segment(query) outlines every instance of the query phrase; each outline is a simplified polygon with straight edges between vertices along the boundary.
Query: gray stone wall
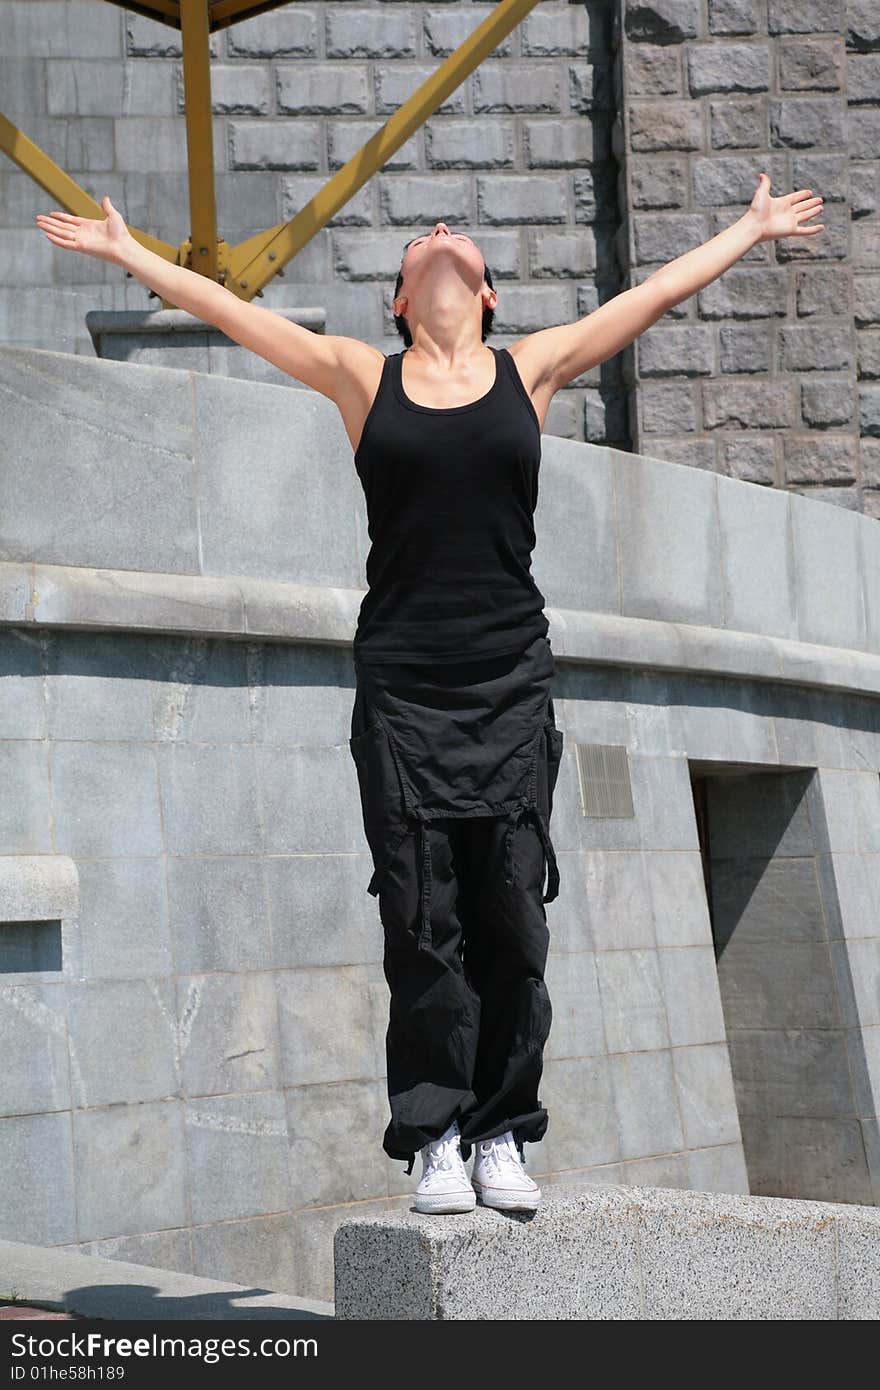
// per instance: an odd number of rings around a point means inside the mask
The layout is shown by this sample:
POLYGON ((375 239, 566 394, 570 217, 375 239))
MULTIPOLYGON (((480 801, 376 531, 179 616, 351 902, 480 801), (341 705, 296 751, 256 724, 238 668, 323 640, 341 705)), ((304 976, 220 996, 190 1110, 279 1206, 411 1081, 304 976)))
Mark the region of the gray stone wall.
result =
MULTIPOLYGON (((414 1181, 380 1149, 387 1112, 384 1042, 388 1003, 377 901, 365 892, 372 869, 348 744, 354 682, 350 645, 364 584, 365 507, 337 409, 318 393, 38 350, 0 348, 4 424, 0 452, 0 1059, 0 1173, 27 1176, 27 1183, 0 1182, 0 1237, 66 1247, 321 1298, 333 1297, 332 1236, 344 1219, 409 1209, 414 1181)), ((542 1185, 614 1183, 872 1202, 880 1200, 880 526, 867 516, 675 463, 549 437, 544 448, 534 573, 547 600, 556 669, 553 704, 565 740, 551 823, 562 888, 547 910, 552 943, 546 976, 554 1012, 540 1094, 551 1122, 526 1159, 542 1185), (608 781, 585 792, 585 775, 613 755, 628 814, 608 814, 608 781), (805 786, 811 831, 767 790, 805 786), (693 780, 717 778, 702 814, 693 780), (715 860, 715 894, 704 882, 705 857, 715 860)))
MULTIPOLYGON (((350 334, 395 351, 402 346, 389 307, 404 242, 440 217, 473 232, 483 250, 500 297, 493 332, 497 343, 582 316, 620 288, 615 250, 617 165, 611 149, 613 94, 610 70, 613 0, 541 4, 330 222, 263 293, 267 306, 324 305, 328 332, 350 334)), ((231 244, 290 217, 343 165, 490 12, 487 5, 452 3, 320 3, 289 5, 213 34, 211 47, 219 233, 231 244)), ((99 200, 106 191, 131 223, 176 245, 189 234, 181 49, 173 29, 93 0, 11 0, 0 7, 0 85, 3 111, 99 200)), ((159 307, 144 288, 117 269, 62 254, 33 229, 33 214, 46 209, 48 196, 5 158, 0 169, 0 341, 92 354, 83 316, 91 308, 159 307)), ((619 372, 609 363, 555 398, 547 432, 628 446, 619 372)))
POLYGON ((665 315, 626 353, 633 446, 640 451, 813 496, 880 516, 880 395, 878 391, 880 207, 880 9, 874 0, 824 0, 806 5, 794 0, 657 0, 650 5, 624 0, 621 39, 623 203, 628 222, 621 240, 633 282, 727 226, 748 206, 761 171, 769 173, 772 194, 808 186, 825 198, 824 233, 757 246, 721 277, 665 315))

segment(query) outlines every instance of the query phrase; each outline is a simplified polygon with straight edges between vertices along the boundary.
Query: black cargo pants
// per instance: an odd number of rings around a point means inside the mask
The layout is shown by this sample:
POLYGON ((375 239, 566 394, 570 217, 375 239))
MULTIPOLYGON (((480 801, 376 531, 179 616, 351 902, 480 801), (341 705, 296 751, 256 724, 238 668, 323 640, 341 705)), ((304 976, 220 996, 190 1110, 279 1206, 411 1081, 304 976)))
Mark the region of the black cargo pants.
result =
POLYGON ((535 739, 533 758, 521 803, 502 816, 470 815, 426 816, 411 799, 397 762, 396 742, 381 715, 358 686, 352 718, 351 753, 357 769, 365 830, 375 869, 367 890, 378 898, 384 934, 384 971, 391 995, 386 1041, 387 1079, 391 1117, 383 1138, 383 1150, 392 1158, 405 1159, 411 1173, 417 1151, 459 1119, 462 1157, 468 1158, 475 1141, 511 1130, 519 1148, 544 1136, 549 1118, 537 1095, 553 1013, 544 975, 550 939, 544 905, 557 895, 560 880, 548 829, 564 736, 555 726, 552 697, 535 739))

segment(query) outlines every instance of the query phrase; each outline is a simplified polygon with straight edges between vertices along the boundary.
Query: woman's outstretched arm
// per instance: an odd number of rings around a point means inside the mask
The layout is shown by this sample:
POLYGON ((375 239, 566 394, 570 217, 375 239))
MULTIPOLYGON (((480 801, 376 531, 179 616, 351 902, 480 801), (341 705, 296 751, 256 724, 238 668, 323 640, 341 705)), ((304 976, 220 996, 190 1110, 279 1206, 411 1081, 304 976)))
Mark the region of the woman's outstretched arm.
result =
POLYGON ((736 263, 757 243, 792 236, 810 236, 824 230, 824 224, 805 225, 823 207, 823 201, 808 188, 778 197, 770 197, 768 176, 762 173, 751 205, 737 221, 701 245, 661 266, 638 285, 625 290, 580 320, 532 333, 512 347, 535 387, 542 381, 554 392, 594 366, 620 352, 675 305, 690 297, 736 263))
POLYGON ((362 392, 360 378, 370 367, 377 351, 355 339, 315 333, 262 306, 242 300, 223 285, 183 266, 174 264, 139 244, 107 195, 102 200, 105 219, 90 219, 59 211, 37 215, 36 223, 54 245, 118 264, 161 297, 219 329, 236 342, 257 353, 293 377, 339 403, 342 397, 347 411, 355 409, 362 392), (347 396, 354 396, 354 406, 350 405, 347 396))

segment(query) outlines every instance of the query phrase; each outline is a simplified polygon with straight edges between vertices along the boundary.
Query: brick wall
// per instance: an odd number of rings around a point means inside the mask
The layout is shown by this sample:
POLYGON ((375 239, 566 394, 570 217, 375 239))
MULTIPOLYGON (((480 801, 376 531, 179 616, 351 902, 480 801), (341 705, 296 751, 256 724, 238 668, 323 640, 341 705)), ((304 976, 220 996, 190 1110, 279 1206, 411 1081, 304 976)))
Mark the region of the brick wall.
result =
POLYGON ((880 396, 877 385, 879 359, 880 249, 878 138, 880 134, 880 4, 867 0, 847 5, 837 0, 657 0, 651 6, 623 0, 619 63, 625 230, 621 243, 633 282, 734 222, 752 198, 761 170, 770 174, 772 195, 808 186, 825 199, 820 236, 758 245, 721 277, 662 317, 625 356, 633 448, 766 485, 788 488, 880 517, 880 396))
MULTIPOLYGON (((759 246, 703 291, 672 310, 629 350, 581 377, 553 401, 546 432, 628 448, 818 497, 880 517, 880 159, 880 7, 875 0, 653 0, 590 0, 569 4, 545 0, 265 290, 266 305, 325 305, 328 329, 397 349, 390 305, 402 245, 439 216, 474 233, 499 290, 495 342, 578 317, 739 217, 766 168, 773 193, 805 185, 822 193, 826 229, 820 237, 759 246)), ((490 11, 455 0, 376 0, 372 3, 296 3, 213 34, 211 43, 219 227, 230 244, 294 214, 490 11)), ((189 234, 181 60, 175 31, 99 0, 9 0, 0 7, 0 108, 98 199, 107 191, 132 223, 175 244, 189 234)), ((113 267, 58 253, 33 227, 50 199, 8 160, 0 158, 0 341, 92 354, 85 311, 153 305, 144 287, 113 267)))

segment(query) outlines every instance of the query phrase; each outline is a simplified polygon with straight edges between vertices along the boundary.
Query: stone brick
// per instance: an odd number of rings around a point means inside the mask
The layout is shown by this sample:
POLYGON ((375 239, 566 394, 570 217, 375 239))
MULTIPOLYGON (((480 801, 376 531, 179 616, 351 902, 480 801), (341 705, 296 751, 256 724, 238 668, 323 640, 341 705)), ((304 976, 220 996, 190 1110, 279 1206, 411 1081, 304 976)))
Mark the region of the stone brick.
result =
POLYGON ((699 0, 657 0, 649 6, 644 5, 641 0, 625 0, 623 18, 624 31, 628 39, 634 42, 672 44, 681 43, 684 39, 698 37, 702 32, 702 15, 699 0))
POLYGON ((667 262, 703 243, 708 237, 708 227, 704 215, 686 213, 672 214, 641 214, 633 216, 632 225, 636 256, 641 263, 667 262))
POLYGON ((456 168, 515 168, 517 148, 516 131, 514 122, 501 120, 489 123, 484 120, 439 120, 425 123, 425 154, 428 167, 437 169, 456 168))
MULTIPOLYGON (((866 439, 861 441, 862 476, 865 487, 880 488, 880 441, 866 439)), ((875 509, 871 514, 875 516, 880 515, 875 509)))
POLYGON ((793 435, 783 441, 783 457, 786 482, 795 484, 833 482, 852 482, 855 478, 857 451, 857 442, 849 437, 824 436, 815 433, 806 437, 793 435))
POLYGON ((851 251, 853 264, 861 268, 880 269, 880 224, 874 219, 858 219, 853 222, 851 229, 851 251))
MULTIPOLYGON (((421 87, 436 72, 436 65, 392 64, 374 71, 373 79, 375 94, 375 110, 377 114, 388 115, 393 113, 421 87)), ((466 90, 468 84, 464 83, 454 90, 436 110, 435 114, 462 114, 467 112, 466 90)))
POLYGON ((858 376, 863 379, 880 379, 880 331, 863 331, 857 335, 856 343, 857 347, 857 366, 858 376))
POLYGON ((880 384, 868 383, 860 383, 858 390, 859 416, 859 429, 862 436, 880 437, 880 384))
POLYGON ((565 221, 567 200, 567 180, 562 176, 547 175, 535 178, 502 174, 493 177, 477 176, 477 214, 479 222, 490 225, 505 223, 556 223, 565 221))
MULTIPOLYGON (((328 158, 328 169, 335 170, 340 168, 359 152, 381 126, 377 121, 362 120, 358 121, 345 118, 329 119, 326 123, 328 158)), ((392 154, 386 158, 382 166, 383 170, 415 169, 420 167, 420 143, 423 133, 417 132, 392 154)))
POLYGON ((772 368, 772 342, 764 323, 727 323, 720 327, 718 335, 719 343, 718 364, 720 372, 729 373, 769 372, 772 368))
POLYGON ((759 42, 740 44, 717 41, 712 43, 689 46, 686 55, 688 89, 692 97, 722 92, 761 92, 769 90, 771 77, 771 47, 759 42))
POLYGON ((880 14, 874 0, 850 0, 842 17, 841 31, 846 31, 849 46, 864 51, 869 49, 880 50, 880 14))
POLYGON ((778 444, 771 433, 748 434, 720 436, 718 441, 720 468, 725 475, 762 485, 776 485, 776 457, 778 444))
MULTIPOLYGON (((211 95, 212 111, 217 114, 231 114, 266 115, 270 108, 270 75, 268 69, 262 66, 239 64, 211 64, 211 95)), ((182 63, 178 68, 176 82, 177 112, 185 114, 186 106, 183 67, 182 63)))
POLYGON ((365 65, 353 63, 279 65, 276 70, 276 92, 279 114, 320 114, 335 115, 368 113, 370 108, 367 69, 365 65))
POLYGON ((334 273, 351 280, 378 280, 389 282, 392 290, 396 275, 399 269, 405 237, 400 239, 389 236, 387 229, 372 233, 356 232, 341 232, 334 238, 334 273))
MULTIPOLYGON (((281 220, 292 219, 326 184, 325 175, 314 175, 286 176, 280 180, 280 194, 281 220)), ((371 226, 373 221, 373 203, 372 190, 369 183, 359 189, 354 195, 328 222, 328 227, 353 226, 371 226)))
POLYGON ((661 458, 670 462, 692 467, 702 468, 706 471, 716 471, 717 457, 716 445, 713 440, 694 437, 680 438, 653 438, 648 442, 652 457, 661 458))
POLYGON ((771 34, 802 33, 841 33, 846 27, 847 9, 846 0, 812 0, 808 6, 797 0, 768 0, 768 29, 771 34))
POLYGON ((529 233, 529 275, 537 279, 556 277, 586 277, 594 272, 597 260, 595 238, 581 232, 544 230, 538 233, 529 233))
POLYGON ((697 301, 700 314, 707 318, 758 318, 785 317, 788 305, 788 280, 785 270, 775 267, 748 267, 735 265, 697 292, 697 301))
POLYGON ((638 368, 641 378, 661 376, 684 375, 694 376, 711 374, 714 370, 714 339, 711 325, 694 322, 674 326, 655 324, 640 335, 636 342, 638 368))
MULTIPOLYGON (((461 45, 492 12, 492 7, 480 6, 462 6, 457 3, 442 11, 427 10, 422 22, 425 51, 438 56, 447 56, 461 45)), ((517 28, 492 50, 492 56, 496 58, 509 57, 516 52, 516 36, 518 31, 517 28)))
MULTIPOLYGON (((846 53, 843 38, 829 39, 795 40, 779 43, 779 90, 817 90, 834 91, 849 88, 846 53)), ((848 89, 848 100, 853 99, 848 89)))
POLYGON ((787 173, 785 156, 763 156, 758 169, 754 155, 720 157, 716 154, 706 158, 697 158, 692 161, 693 201, 696 206, 735 206, 743 209, 749 205, 757 188, 759 173, 763 170, 771 178, 771 190, 775 197, 777 189, 786 186, 787 173))
POLYGON ((759 4, 759 0, 708 0, 709 33, 714 36, 729 36, 756 33, 764 22, 764 6, 759 4))
POLYGON ((774 145, 797 149, 826 146, 843 148, 846 144, 846 103, 843 97, 792 97, 768 102, 771 140, 774 145))
POLYGON ((246 58, 313 57, 318 55, 319 10, 300 4, 258 15, 230 26, 225 30, 228 56, 246 58))
POLYGON ((745 99, 733 101, 720 100, 708 102, 708 118, 710 143, 711 149, 720 150, 734 148, 767 148, 769 144, 768 117, 765 99, 745 99))
POLYGON ((850 193, 849 202, 851 217, 856 218, 875 216, 880 210, 880 161, 866 161, 862 162, 850 161, 849 168, 849 187, 850 193))
POLYGON ((231 122, 229 129, 229 145, 231 166, 236 169, 316 169, 320 167, 321 143, 321 127, 317 121, 267 121, 231 122))
MULTIPOLYGON (((791 174, 787 182, 789 189, 811 188, 815 194, 821 194, 825 204, 849 200, 850 184, 846 160, 841 160, 840 153, 808 152, 797 152, 789 156, 791 174)), ((849 163, 850 170, 859 166, 849 163)), ((816 218, 821 221, 826 219, 816 218)))
POLYGON ((469 80, 472 92, 474 112, 558 112, 561 108, 562 81, 558 66, 545 63, 505 64, 488 62, 473 73, 469 80))
POLYGON ((786 371, 807 371, 811 370, 838 371, 852 368, 854 364, 854 351, 851 325, 846 321, 825 320, 821 323, 816 321, 780 326, 779 331, 779 367, 786 371))
MULTIPOLYGON (((795 271, 795 311, 799 317, 839 314, 843 304, 850 299, 850 276, 845 268, 817 266, 795 271)), ((880 285, 878 285, 878 307, 880 307, 880 285)))
POLYGON ((627 52, 627 82, 630 97, 673 96, 683 96, 683 86, 680 48, 676 45, 662 46, 643 44, 633 44, 627 52))
POLYGON ((706 429, 752 429, 791 428, 796 418, 792 386, 782 378, 772 378, 740 381, 729 378, 705 381, 702 386, 703 424, 706 429))
POLYGON ((630 146, 633 151, 648 151, 677 150, 695 151, 701 149, 702 135, 700 104, 690 101, 656 101, 634 100, 631 104, 629 116, 630 146))
POLYGON ((524 155, 526 166, 534 168, 556 168, 565 167, 580 168, 609 156, 607 130, 584 120, 544 120, 522 122, 524 155))
POLYGON ((687 382, 662 383, 658 382, 646 382, 639 389, 639 404, 640 430, 646 434, 661 434, 670 435, 692 433, 697 429, 697 416, 695 398, 696 387, 687 382))
POLYGON ((441 181, 429 175, 380 176, 378 180, 379 209, 382 221, 396 225, 417 224, 420 229, 424 225, 433 225, 439 218, 458 228, 473 221, 471 181, 467 176, 445 178, 441 181))
POLYGON ((506 334, 524 334, 573 320, 573 295, 569 285, 549 284, 534 285, 507 284, 499 292, 494 321, 494 332, 506 334))
POLYGON ((555 5, 537 5, 525 18, 519 27, 522 56, 553 56, 586 55, 597 41, 590 31, 599 18, 598 14, 585 6, 555 5))
MULTIPOLYGON (((123 169, 138 169, 159 172, 187 172, 186 128, 183 117, 133 116, 118 119, 107 126, 115 127, 115 154, 118 165, 123 169)), ((213 120, 213 144, 215 155, 215 168, 222 169, 226 167, 225 123, 218 117, 213 120)), ((73 129, 86 140, 84 122, 78 121, 73 129)))
POLYGON ((852 424, 855 412, 854 383, 848 378, 815 381, 809 380, 801 382, 801 413, 804 423, 813 427, 844 427, 852 424))
MULTIPOLYGON (((129 55, 149 58, 182 57, 182 45, 179 32, 167 25, 138 14, 126 14, 124 18, 126 39, 126 51, 129 55)), ((209 34, 209 53, 212 60, 220 56, 220 34, 216 30, 209 34)), ((93 51, 88 56, 96 57, 97 53, 93 51)), ((106 20, 102 12, 101 21, 106 20)), ((94 7, 88 4, 89 10, 94 7)))
POLYGON ((628 165, 631 205, 637 210, 672 208, 680 208, 686 200, 688 189, 688 164, 685 156, 667 155, 657 155, 649 157, 633 156, 628 165))
POLYGON ((853 307, 856 326, 862 327, 880 323, 880 275, 860 273, 854 277, 854 302, 853 307))
POLYGON ((409 6, 383 5, 377 9, 356 5, 328 5, 325 10, 326 36, 326 57, 331 58, 403 58, 416 56, 416 16, 409 6))

